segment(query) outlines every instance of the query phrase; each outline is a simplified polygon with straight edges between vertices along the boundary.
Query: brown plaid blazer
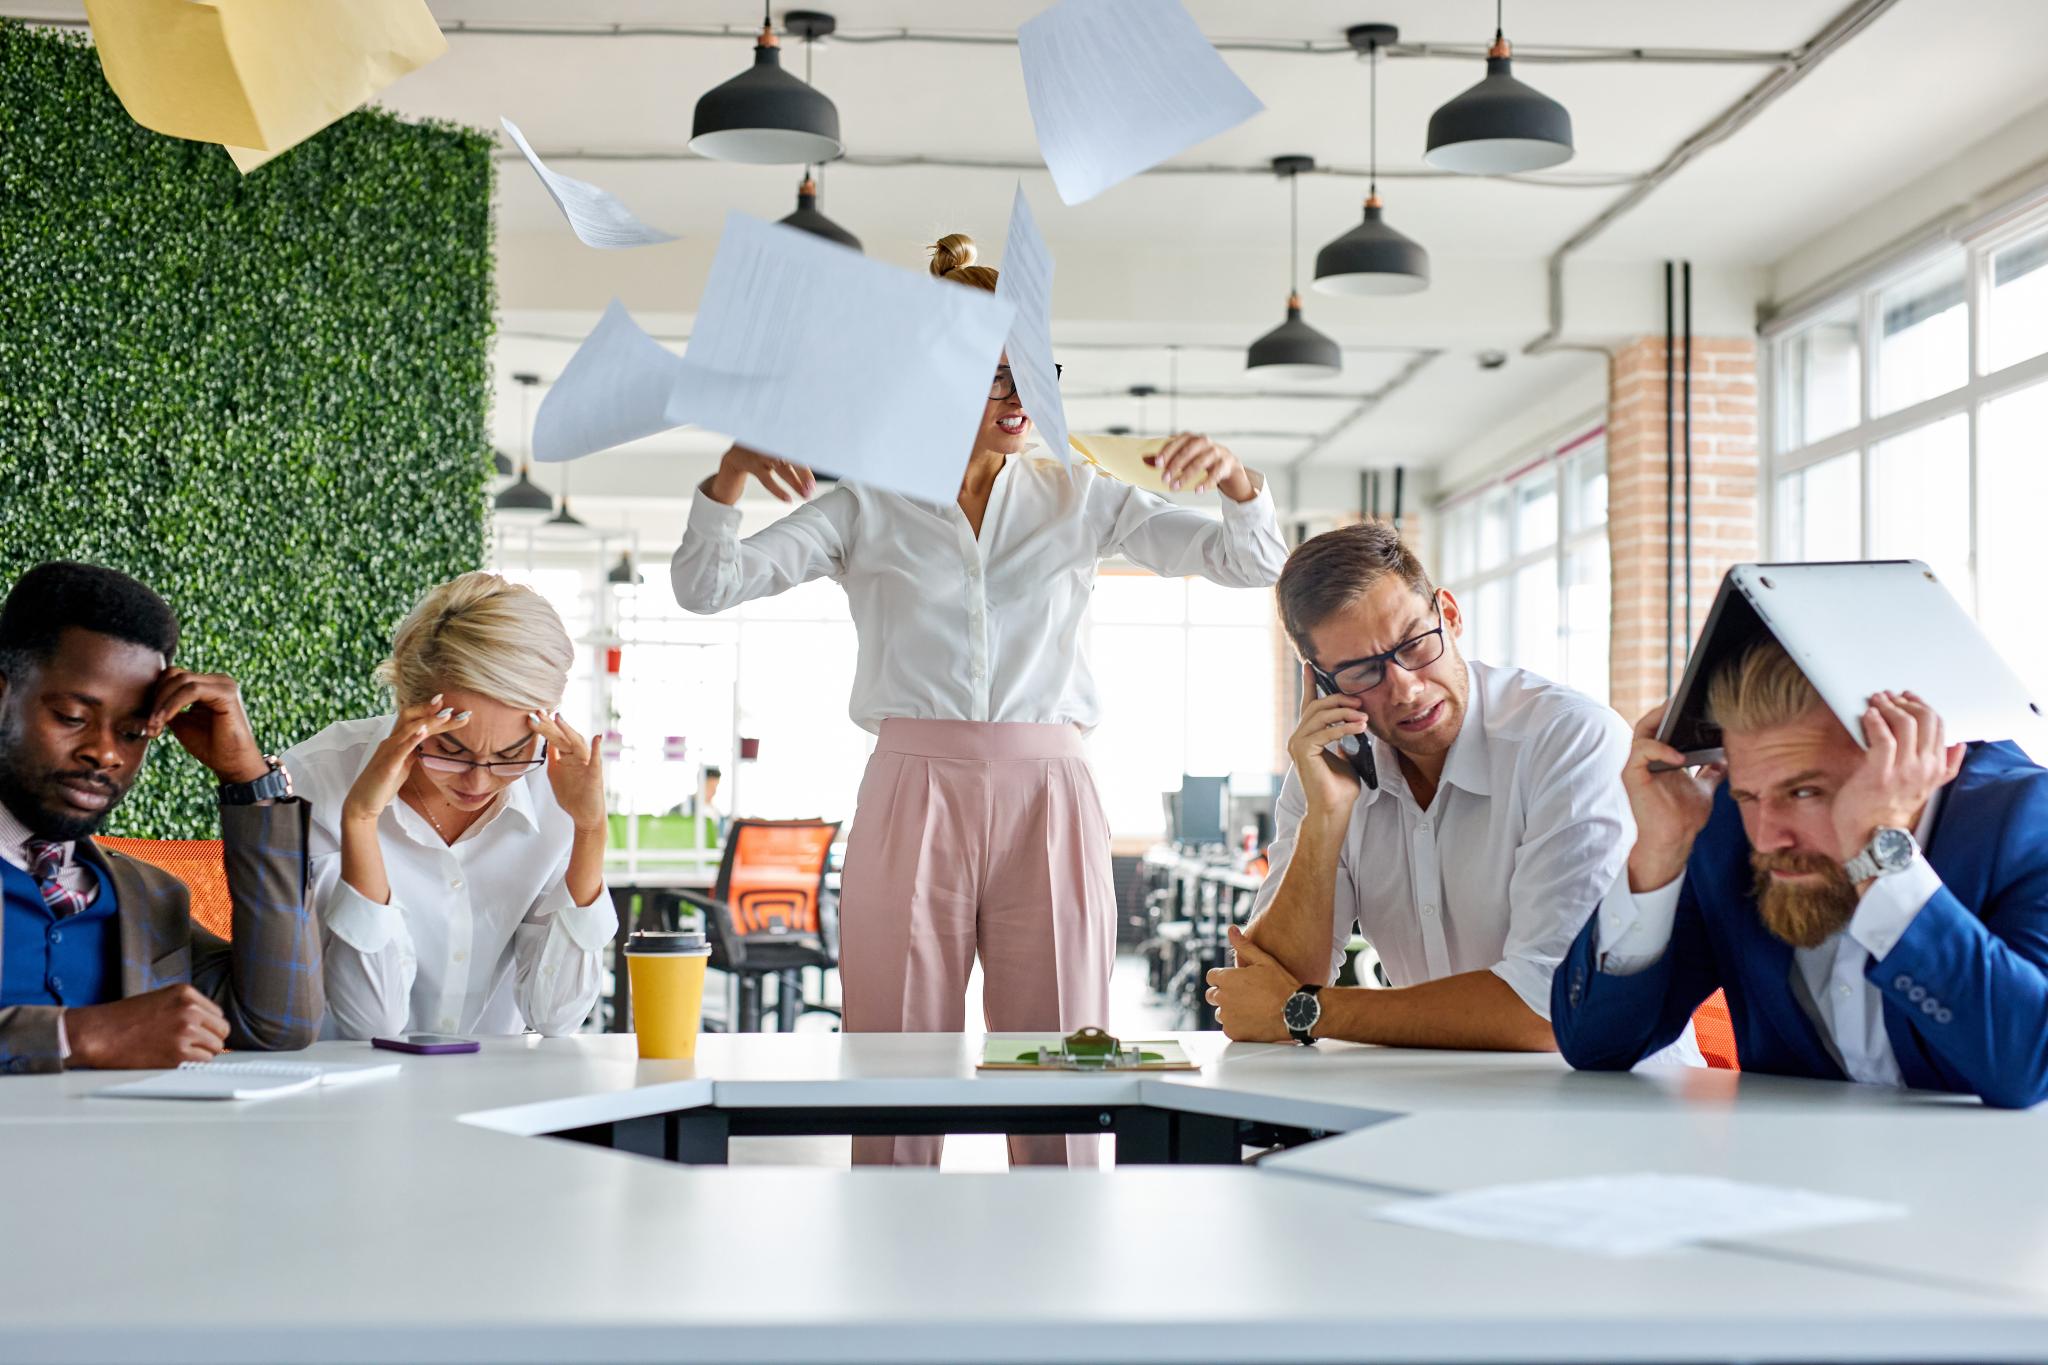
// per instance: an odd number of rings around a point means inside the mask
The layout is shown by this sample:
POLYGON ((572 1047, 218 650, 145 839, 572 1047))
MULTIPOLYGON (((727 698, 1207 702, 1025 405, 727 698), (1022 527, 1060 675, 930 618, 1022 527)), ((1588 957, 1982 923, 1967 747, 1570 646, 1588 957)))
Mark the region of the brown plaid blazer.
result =
MULTIPOLYGON (((117 897, 122 997, 187 982, 222 1006, 230 1028, 230 1048, 289 1051, 314 1042, 324 1009, 319 927, 307 896, 309 805, 293 798, 266 805, 222 806, 220 812, 225 866, 233 908, 233 942, 223 940, 192 920, 186 884, 155 866, 80 840, 75 855, 105 871, 117 897)), ((0 1074, 62 1070, 58 1006, 0 1007, 0 1074)))

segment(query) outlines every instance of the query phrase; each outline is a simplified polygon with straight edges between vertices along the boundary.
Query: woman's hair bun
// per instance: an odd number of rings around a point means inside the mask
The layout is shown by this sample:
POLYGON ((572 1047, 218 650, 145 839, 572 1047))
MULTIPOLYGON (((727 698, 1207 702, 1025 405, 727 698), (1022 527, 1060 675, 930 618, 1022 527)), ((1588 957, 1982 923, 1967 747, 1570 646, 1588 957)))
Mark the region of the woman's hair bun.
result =
POLYGON ((954 233, 944 236, 928 248, 931 253, 930 269, 931 275, 943 277, 955 270, 972 265, 976 261, 977 251, 972 238, 964 234, 954 233))

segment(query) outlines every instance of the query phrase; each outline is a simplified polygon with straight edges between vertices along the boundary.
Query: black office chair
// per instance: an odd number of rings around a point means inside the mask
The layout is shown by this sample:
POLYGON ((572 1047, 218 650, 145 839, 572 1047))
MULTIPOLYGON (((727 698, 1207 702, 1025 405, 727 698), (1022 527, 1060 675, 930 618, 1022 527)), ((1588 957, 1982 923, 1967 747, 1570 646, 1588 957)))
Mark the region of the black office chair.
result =
POLYGON ((801 974, 808 968, 825 972, 837 967, 837 953, 822 912, 830 846, 837 836, 839 823, 819 820, 773 821, 742 819, 731 823, 716 885, 709 896, 682 890, 677 897, 702 911, 711 948, 710 967, 730 974, 738 997, 727 1027, 735 1032, 760 1032, 764 1018, 764 983, 775 981, 774 1016, 779 1031, 792 1031, 802 1013, 841 1016, 839 1008, 804 996, 801 974))

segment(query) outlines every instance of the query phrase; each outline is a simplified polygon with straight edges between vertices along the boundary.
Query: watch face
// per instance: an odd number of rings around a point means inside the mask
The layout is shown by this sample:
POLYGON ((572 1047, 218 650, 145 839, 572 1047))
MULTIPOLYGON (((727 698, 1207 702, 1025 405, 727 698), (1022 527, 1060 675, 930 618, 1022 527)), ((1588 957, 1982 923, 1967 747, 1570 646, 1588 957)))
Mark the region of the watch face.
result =
POLYGON ((1909 832, 1899 828, 1885 827, 1878 830, 1872 839, 1871 850, 1875 861, 1884 871, 1894 871, 1904 868, 1912 859, 1915 849, 1915 843, 1909 832))
POLYGON ((1319 1002, 1315 996, 1298 993, 1289 997, 1283 1007, 1283 1021, 1288 1028, 1295 1030, 1305 1030, 1313 1026, 1319 1016, 1319 1002))

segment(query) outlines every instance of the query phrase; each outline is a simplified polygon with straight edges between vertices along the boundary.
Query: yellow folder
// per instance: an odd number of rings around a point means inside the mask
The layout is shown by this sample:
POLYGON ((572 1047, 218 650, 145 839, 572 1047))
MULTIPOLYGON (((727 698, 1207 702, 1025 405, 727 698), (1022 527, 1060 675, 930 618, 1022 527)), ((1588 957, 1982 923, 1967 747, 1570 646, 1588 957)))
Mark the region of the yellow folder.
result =
POLYGON ((1167 442, 1167 437, 1150 438, 1097 434, 1071 434, 1070 444, 1100 471, 1134 486, 1161 493, 1169 491, 1158 471, 1143 461, 1146 456, 1157 454, 1167 442))
POLYGON ((86 0, 87 14, 107 81, 136 123, 166 135, 221 144, 245 174, 358 108, 391 82, 444 54, 447 44, 424 0, 86 0))

